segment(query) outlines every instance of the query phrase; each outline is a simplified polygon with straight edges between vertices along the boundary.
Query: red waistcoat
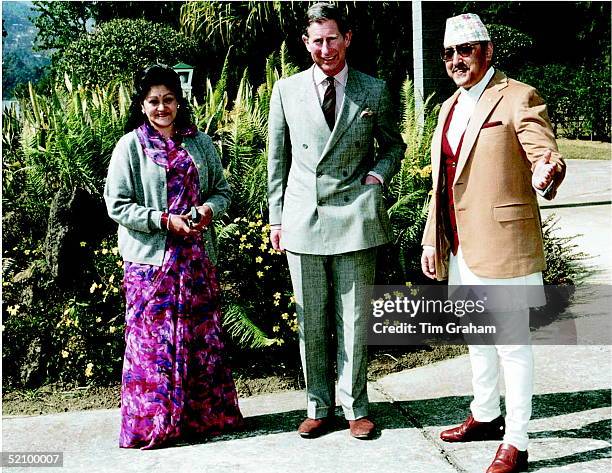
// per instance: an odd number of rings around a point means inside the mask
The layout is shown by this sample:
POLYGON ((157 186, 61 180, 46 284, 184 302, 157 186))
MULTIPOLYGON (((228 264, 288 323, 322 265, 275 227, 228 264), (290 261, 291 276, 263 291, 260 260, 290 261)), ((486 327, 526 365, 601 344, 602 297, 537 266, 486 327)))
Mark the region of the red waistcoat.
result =
POLYGON ((459 241, 455 211, 453 188, 453 184, 459 155, 461 150, 464 133, 461 138, 454 154, 447 138, 447 134, 454 112, 457 101, 452 106, 443 128, 442 137, 442 142, 441 157, 445 165, 443 167, 445 175, 445 183, 447 207, 448 228, 452 229, 452 236, 449 234, 449 241, 452 237, 452 244, 451 249, 454 256, 458 251, 459 241))

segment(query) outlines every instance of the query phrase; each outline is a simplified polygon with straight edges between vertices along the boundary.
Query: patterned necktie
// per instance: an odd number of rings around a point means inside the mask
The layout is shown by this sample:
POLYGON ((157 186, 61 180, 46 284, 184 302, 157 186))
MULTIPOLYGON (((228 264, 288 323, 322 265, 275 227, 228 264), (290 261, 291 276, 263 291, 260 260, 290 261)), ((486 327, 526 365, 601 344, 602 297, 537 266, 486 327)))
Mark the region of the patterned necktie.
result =
POLYGON ((336 94, 334 78, 330 76, 331 77, 327 77, 328 85, 327 89, 325 91, 324 97, 322 105, 322 109, 327 123, 330 129, 333 130, 335 123, 336 94))

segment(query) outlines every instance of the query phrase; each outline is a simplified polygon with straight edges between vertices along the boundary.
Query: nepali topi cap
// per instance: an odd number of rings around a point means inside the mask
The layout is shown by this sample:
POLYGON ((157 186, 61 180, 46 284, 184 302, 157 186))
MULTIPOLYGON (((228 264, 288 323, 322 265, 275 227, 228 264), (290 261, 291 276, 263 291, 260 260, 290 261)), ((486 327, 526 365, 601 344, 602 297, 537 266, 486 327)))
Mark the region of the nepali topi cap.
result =
POLYGON ((477 14, 467 13, 452 17, 447 19, 443 45, 445 48, 450 46, 462 44, 470 42, 491 41, 488 31, 477 14))

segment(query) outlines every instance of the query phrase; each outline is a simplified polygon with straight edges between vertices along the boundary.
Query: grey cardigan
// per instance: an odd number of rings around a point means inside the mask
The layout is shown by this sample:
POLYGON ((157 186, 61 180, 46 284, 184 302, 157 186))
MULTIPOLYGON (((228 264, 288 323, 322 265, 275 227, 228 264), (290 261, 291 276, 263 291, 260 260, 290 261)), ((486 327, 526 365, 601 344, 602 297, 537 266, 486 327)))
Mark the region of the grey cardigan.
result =
MULTIPOLYGON (((111 156, 104 192, 104 197, 109 216, 119 224, 118 235, 119 250, 125 261, 161 266, 165 249, 167 230, 161 228, 161 214, 168 211, 166 170, 145 156, 135 130, 120 138, 111 156)), ((199 175, 201 204, 206 204, 211 208, 215 217, 223 215, 230 203, 231 192, 224 176, 221 163, 210 137, 199 131, 195 137, 185 137, 182 145, 190 154, 197 168, 199 175)), ((208 255, 214 265, 217 258, 216 240, 213 224, 203 234, 208 255)))

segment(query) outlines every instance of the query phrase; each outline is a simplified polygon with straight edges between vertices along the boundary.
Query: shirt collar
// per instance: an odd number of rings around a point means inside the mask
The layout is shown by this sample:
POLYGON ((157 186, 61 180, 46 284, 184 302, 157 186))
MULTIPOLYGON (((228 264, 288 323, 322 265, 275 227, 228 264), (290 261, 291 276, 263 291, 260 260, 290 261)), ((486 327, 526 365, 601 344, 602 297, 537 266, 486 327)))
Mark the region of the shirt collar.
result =
MULTIPOLYGON (((348 63, 345 62, 345 66, 339 73, 334 76, 334 79, 343 86, 346 87, 348 76, 348 63)), ((313 66, 314 70, 313 75, 314 73, 314 82, 318 85, 324 82, 328 76, 315 64, 313 66)))
POLYGON ((495 72, 494 68, 490 67, 486 73, 480 81, 469 89, 460 88, 460 92, 463 97, 469 98, 475 102, 477 102, 488 84, 493 76, 495 72))

